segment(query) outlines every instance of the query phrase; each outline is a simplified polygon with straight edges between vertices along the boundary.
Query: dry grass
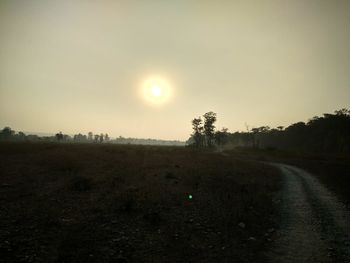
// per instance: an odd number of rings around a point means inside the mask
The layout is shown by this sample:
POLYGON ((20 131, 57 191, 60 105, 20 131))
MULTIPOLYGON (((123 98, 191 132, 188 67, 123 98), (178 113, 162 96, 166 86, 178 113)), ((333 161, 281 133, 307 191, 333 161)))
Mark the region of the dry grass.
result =
POLYGON ((196 151, 190 148, 107 145, 28 144, 2 144, 0 150, 0 204, 2 208, 0 212, 0 251, 5 262, 17 262, 21 260, 29 262, 118 262, 117 258, 122 256, 127 258, 129 262, 259 262, 264 260, 263 252, 269 245, 267 230, 275 225, 273 202, 274 197, 279 188, 279 175, 275 169, 265 165, 247 161, 238 160, 233 157, 207 152, 196 151), (245 228, 238 227, 239 222, 244 222, 245 228), (254 236, 255 242, 248 239, 254 236), (189 194, 193 195, 193 199, 188 198, 189 194))

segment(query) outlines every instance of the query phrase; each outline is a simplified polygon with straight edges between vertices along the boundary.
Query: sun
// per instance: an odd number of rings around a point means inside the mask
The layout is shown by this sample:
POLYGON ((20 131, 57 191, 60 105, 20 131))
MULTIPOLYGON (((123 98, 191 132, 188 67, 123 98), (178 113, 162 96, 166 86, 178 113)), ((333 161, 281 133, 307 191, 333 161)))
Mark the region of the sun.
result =
POLYGON ((169 81, 163 77, 157 76, 153 76, 145 79, 142 84, 142 96, 144 100, 150 104, 155 105, 161 105, 169 101, 171 97, 172 93, 172 90, 169 81))
POLYGON ((158 97, 160 97, 162 94, 162 88, 160 86, 156 85, 155 85, 151 87, 151 91, 153 96, 158 97))

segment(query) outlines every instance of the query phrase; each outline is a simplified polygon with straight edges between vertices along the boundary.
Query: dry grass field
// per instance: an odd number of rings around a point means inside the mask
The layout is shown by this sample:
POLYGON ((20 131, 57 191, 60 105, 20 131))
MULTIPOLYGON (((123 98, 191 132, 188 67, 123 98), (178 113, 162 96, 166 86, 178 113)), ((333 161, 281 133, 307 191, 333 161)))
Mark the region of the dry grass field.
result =
POLYGON ((278 171, 272 167, 227 155, 177 147, 164 147, 80 144, 2 143, 0 147, 0 252, 3 262, 253 262, 264 262, 264 254, 271 241, 276 221, 274 202, 280 186, 280 177, 278 171))

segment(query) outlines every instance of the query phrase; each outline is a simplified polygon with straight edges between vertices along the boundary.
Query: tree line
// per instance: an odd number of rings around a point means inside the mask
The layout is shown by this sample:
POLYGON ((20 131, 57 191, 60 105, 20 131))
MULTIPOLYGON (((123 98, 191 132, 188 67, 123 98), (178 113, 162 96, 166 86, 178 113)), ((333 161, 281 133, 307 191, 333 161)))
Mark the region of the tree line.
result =
POLYGON ((73 136, 59 132, 52 136, 42 136, 30 134, 27 135, 23 132, 17 132, 9 127, 4 127, 0 132, 0 141, 10 141, 27 142, 25 141, 34 142, 48 142, 71 143, 103 143, 124 144, 147 145, 156 145, 179 146, 184 146, 185 142, 180 141, 176 140, 166 140, 134 138, 127 138, 120 136, 115 138, 111 138, 107 133, 94 134, 92 131, 87 134, 78 133, 73 136))
POLYGON ((100 133, 102 134, 95 134, 95 135, 91 132, 88 133, 88 135, 84 135, 80 133, 75 135, 72 137, 68 136, 70 135, 62 134, 62 132, 60 132, 54 135, 57 141, 71 141, 84 143, 85 142, 93 142, 98 143, 109 142, 110 140, 110 138, 106 132, 106 134, 100 133))
POLYGON ((31 134, 27 135, 23 132, 19 131, 18 133, 9 127, 4 127, 0 132, 0 141, 41 141, 72 142, 79 142, 83 143, 94 142, 96 143, 109 142, 110 138, 106 132, 106 134, 100 133, 102 134, 94 134, 90 132, 86 135, 79 133, 72 136, 65 134, 61 132, 56 133, 54 136, 40 136, 31 134))
POLYGON ((192 125, 193 131, 187 144, 197 147, 211 147, 216 146, 237 147, 237 146, 254 148, 269 149, 276 149, 299 150, 317 152, 350 152, 350 110, 346 109, 341 109, 331 113, 325 113, 322 117, 317 116, 312 118, 307 122, 299 122, 291 124, 287 127, 279 126, 272 128, 265 126, 251 128, 247 127, 247 131, 230 133, 225 128, 216 132, 214 124, 216 120, 216 114, 212 112, 207 113, 203 115, 203 120, 199 118, 192 119, 192 125))
MULTIPOLYGON (((202 116, 192 119, 192 126, 193 131, 186 144, 196 148, 213 147, 235 147, 240 146, 244 147, 268 149, 278 149, 299 150, 319 152, 350 152, 350 110, 346 109, 341 109, 331 113, 325 113, 322 117, 317 116, 312 118, 307 122, 299 122, 291 124, 287 127, 279 126, 272 128, 268 126, 255 127, 242 132, 229 133, 227 128, 216 130, 215 124, 217 120, 217 114, 211 111, 206 113, 202 116)), ((6 127, 0 131, 0 141, 37 141, 54 142, 77 143, 105 143, 128 144, 163 145, 175 145, 182 146, 185 142, 149 139, 125 138, 120 136, 112 140, 106 133, 94 134, 90 132, 86 135, 79 133, 72 136, 59 132, 52 136, 27 135, 23 132, 16 132, 9 127, 6 127)))

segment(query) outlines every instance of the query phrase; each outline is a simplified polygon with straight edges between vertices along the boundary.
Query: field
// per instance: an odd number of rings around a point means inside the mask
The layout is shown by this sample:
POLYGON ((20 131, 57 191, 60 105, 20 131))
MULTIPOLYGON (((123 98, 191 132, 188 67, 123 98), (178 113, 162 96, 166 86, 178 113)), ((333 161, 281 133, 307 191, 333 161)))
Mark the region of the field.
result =
POLYGON ((273 241, 277 220, 275 205, 280 184, 280 177, 277 169, 262 163, 253 162, 240 156, 202 151, 181 147, 162 147, 119 145, 75 144, 1 143, 0 148, 0 252, 3 262, 253 262, 265 262, 265 252, 273 241))

